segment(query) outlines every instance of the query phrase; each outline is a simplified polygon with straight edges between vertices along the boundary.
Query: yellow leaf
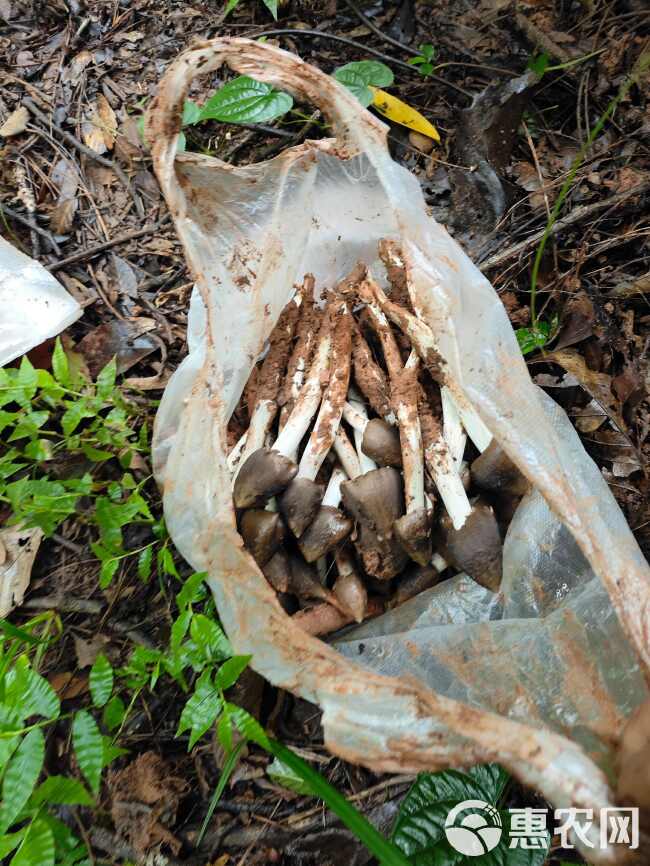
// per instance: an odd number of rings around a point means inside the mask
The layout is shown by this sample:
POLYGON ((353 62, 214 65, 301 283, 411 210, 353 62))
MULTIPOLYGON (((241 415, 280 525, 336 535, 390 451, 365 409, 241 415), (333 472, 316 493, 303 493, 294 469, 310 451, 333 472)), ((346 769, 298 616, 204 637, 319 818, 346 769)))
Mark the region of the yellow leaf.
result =
POLYGON ((394 96, 382 90, 372 87, 373 95, 373 107, 390 120, 422 134, 440 143, 440 135, 435 127, 415 109, 394 96))

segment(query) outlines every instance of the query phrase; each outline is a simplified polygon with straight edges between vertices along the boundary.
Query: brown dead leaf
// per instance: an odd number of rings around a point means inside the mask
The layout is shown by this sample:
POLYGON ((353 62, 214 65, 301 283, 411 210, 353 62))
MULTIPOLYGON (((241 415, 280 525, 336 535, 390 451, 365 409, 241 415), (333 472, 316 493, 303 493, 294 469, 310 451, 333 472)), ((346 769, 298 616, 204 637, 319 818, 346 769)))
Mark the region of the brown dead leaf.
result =
POLYGON ((62 158, 55 164, 51 178, 53 182, 59 189, 59 194, 57 202, 50 215, 51 227, 55 234, 65 234, 70 230, 78 205, 76 195, 79 182, 79 176, 75 167, 69 160, 62 158))
POLYGON ((0 532, 0 546, 4 552, 4 560, 0 568, 0 617, 5 617, 17 606, 22 604, 25 592, 30 582, 32 567, 44 533, 38 527, 26 529, 19 526, 4 527, 0 532))
POLYGON ((48 677, 48 682, 56 692, 61 700, 69 700, 87 692, 89 688, 87 675, 78 675, 71 671, 62 671, 54 674, 48 677))
POLYGON ((120 122, 115 141, 115 154, 118 159, 130 166, 143 156, 145 152, 143 142, 139 131, 137 119, 128 115, 120 122))
POLYGON ((0 135, 6 138, 20 134, 24 131, 29 120, 29 113, 26 107, 20 106, 11 113, 0 128, 0 135))
POLYGON ((140 360, 159 348, 158 339, 147 334, 156 328, 156 320, 143 317, 137 317, 126 320, 113 319, 94 328, 77 344, 76 349, 84 357, 91 374, 94 378, 113 357, 117 356, 117 368, 119 373, 126 371, 140 360))
POLYGON ((96 107, 97 115, 100 121, 106 147, 109 151, 113 148, 117 131, 117 121, 115 113, 109 102, 103 94, 98 94, 96 102, 96 107))
POLYGON ((607 374, 594 371, 588 368, 583 357, 575 349, 563 349, 547 354, 545 360, 559 364, 564 370, 573 375, 583 388, 607 414, 608 416, 620 430, 625 430, 626 426, 620 412, 620 406, 611 389, 612 378, 607 374))
POLYGON ((105 141, 101 118, 99 116, 96 107, 93 107, 90 112, 86 114, 85 118, 81 125, 81 131, 83 142, 92 150, 98 154, 103 154, 107 149, 105 141))
POLYGON ((88 50, 83 50, 76 55, 69 64, 61 73, 61 78, 62 82, 74 85, 78 83, 84 70, 92 61, 92 55, 88 50))
POLYGON ((174 823, 180 799, 189 787, 185 780, 172 774, 170 767, 155 752, 146 752, 122 769, 109 772, 107 782, 111 800, 111 814, 117 834, 141 856, 163 843, 169 845, 174 854, 178 854, 182 843, 166 828, 174 823))
POLYGON ((626 192, 639 186, 647 180, 647 173, 640 172, 629 166, 625 166, 617 173, 613 179, 604 181, 603 185, 616 193, 621 193, 626 192))
POLYGON ((520 186, 529 193, 528 197, 530 205, 533 210, 544 210, 546 205, 542 182, 536 169, 531 163, 521 161, 514 163, 511 170, 514 177, 519 186, 520 186))
POLYGON ((595 314, 592 302, 585 292, 580 291, 569 299, 563 311, 562 320, 556 344, 556 351, 575 344, 593 335, 593 329, 595 321, 595 314))
POLYGON ((104 651, 108 643, 110 643, 110 638, 104 635, 98 634, 88 640, 75 636, 74 640, 77 662, 80 669, 92 666, 98 655, 104 651))

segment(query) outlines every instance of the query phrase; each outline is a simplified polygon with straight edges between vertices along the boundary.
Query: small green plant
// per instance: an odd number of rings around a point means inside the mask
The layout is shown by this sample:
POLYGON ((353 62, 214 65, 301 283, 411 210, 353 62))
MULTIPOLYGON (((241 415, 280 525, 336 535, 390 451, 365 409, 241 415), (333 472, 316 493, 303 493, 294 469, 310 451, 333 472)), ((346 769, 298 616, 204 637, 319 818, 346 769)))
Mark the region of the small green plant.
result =
POLYGON ((366 108, 373 103, 374 95, 372 88, 383 88, 391 85, 394 80, 394 75, 388 66, 378 61, 365 60, 357 62, 351 62, 335 70, 333 77, 347 88, 366 108))
MULTIPOLYGON (((277 20, 278 0, 261 0, 272 15, 275 20, 277 20)), ((227 15, 238 6, 241 0, 228 0, 226 7, 225 14, 227 15)))
POLYGON ((545 347, 556 335, 558 323, 556 315, 551 321, 540 321, 538 320, 535 327, 524 327, 516 329, 515 334, 522 354, 526 355, 538 349, 545 347))
MULTIPOLYGON (((103 735, 91 712, 82 710, 71 716, 62 716, 59 697, 38 669, 52 634, 61 632, 61 623, 53 612, 46 612, 27 622, 21 629, 0 620, 2 636, 0 640, 0 774, 2 778, 0 809, 0 858, 11 866, 54 866, 54 862, 67 866, 83 866, 89 861, 86 847, 54 813, 55 808, 61 806, 94 806, 103 769, 123 751, 112 745, 109 738, 103 735), (46 769, 46 737, 51 727, 63 721, 69 723, 72 745, 78 768, 86 783, 72 776, 50 775, 46 769)), ((95 692, 103 698, 109 692, 106 670, 95 674, 95 692)))
POLYGON ((434 46, 429 43, 423 43, 418 46, 420 54, 409 59, 407 63, 416 67, 419 73, 424 77, 430 76, 435 71, 434 60, 437 52, 434 46))
POLYGON ((95 382, 91 382, 72 366, 58 339, 52 357, 52 372, 34 368, 25 355, 18 369, 0 368, 0 431, 3 435, 0 447, 0 502, 8 502, 12 511, 11 521, 27 527, 38 527, 50 537, 65 519, 73 516, 94 528, 96 536, 92 549, 101 562, 100 584, 103 589, 110 584, 122 560, 137 556, 137 570, 142 579, 148 578, 153 566, 155 552, 158 571, 177 576, 164 524, 155 518, 143 493, 148 477, 138 483, 129 469, 136 455, 149 452, 146 418, 142 408, 128 401, 116 383, 116 364, 114 359, 99 373, 95 382), (136 523, 151 528, 152 539, 135 550, 124 549, 123 528, 136 523))

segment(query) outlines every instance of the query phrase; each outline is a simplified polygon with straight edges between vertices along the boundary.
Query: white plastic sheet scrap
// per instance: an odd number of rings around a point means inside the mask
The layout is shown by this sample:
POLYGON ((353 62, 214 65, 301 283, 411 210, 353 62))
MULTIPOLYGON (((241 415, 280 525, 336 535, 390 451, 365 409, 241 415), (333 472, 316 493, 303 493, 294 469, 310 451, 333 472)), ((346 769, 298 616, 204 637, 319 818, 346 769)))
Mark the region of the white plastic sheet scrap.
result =
POLYGON ((81 316, 82 308, 41 264, 18 250, 0 236, 0 367, 19 357, 45 340, 58 334, 81 316))

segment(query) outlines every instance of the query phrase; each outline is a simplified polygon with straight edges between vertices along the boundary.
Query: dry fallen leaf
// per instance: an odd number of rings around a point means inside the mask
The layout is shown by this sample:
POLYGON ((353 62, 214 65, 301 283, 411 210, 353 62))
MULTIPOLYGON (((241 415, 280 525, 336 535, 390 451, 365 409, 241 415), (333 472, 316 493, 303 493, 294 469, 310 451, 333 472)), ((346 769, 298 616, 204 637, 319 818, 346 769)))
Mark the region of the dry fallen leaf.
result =
POLYGON ((99 653, 103 652, 110 641, 110 638, 104 635, 98 634, 88 640, 75 636, 74 641, 78 665, 80 669, 92 666, 99 653))
POLYGON ((96 112, 100 122, 105 145, 108 150, 112 149, 114 145, 117 129, 117 120, 114 112, 109 102, 103 94, 98 94, 96 102, 96 112))
POLYGON ((20 106, 12 112, 4 123, 0 128, 0 136, 7 137, 18 135, 24 131, 29 120, 29 112, 24 106, 20 106))
POLYGON ((76 697, 88 691, 88 675, 77 675, 71 671, 64 671, 48 676, 48 681, 61 700, 68 700, 76 697))
POLYGON ((0 569, 0 617, 5 617, 17 606, 22 604, 25 592, 30 582, 32 566, 44 534, 40 528, 24 529, 17 525, 0 530, 0 546, 5 550, 5 559, 0 569))
POLYGON ((609 375, 591 370, 587 365, 583 357, 575 349, 563 349, 547 354, 544 361, 551 361, 558 364, 574 377, 603 410, 619 430, 626 431, 626 426, 620 412, 620 405, 611 388, 612 379, 609 375))
POLYGON ((57 202, 50 215, 51 227, 55 234, 66 234, 71 227, 78 204, 76 196, 79 180, 79 176, 73 164, 67 160, 62 158, 56 164, 52 172, 52 180, 59 190, 59 196, 57 202))
POLYGON ((95 106, 85 117, 81 127, 82 138, 86 146, 98 154, 102 154, 107 150, 102 125, 102 121, 95 106))

